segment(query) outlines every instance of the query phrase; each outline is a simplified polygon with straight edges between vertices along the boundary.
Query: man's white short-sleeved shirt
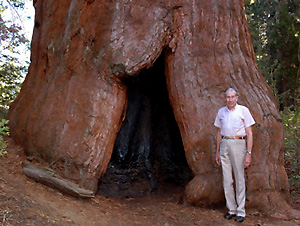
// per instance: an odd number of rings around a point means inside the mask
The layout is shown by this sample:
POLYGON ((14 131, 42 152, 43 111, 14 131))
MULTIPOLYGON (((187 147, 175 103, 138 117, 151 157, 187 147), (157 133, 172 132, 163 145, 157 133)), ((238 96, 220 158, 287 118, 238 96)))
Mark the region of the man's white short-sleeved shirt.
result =
POLYGON ((245 128, 249 127, 255 124, 255 122, 248 108, 244 106, 236 104, 236 106, 231 110, 230 110, 226 107, 224 107, 219 110, 214 123, 215 126, 221 128, 221 135, 226 136, 246 136, 246 133, 245 128))

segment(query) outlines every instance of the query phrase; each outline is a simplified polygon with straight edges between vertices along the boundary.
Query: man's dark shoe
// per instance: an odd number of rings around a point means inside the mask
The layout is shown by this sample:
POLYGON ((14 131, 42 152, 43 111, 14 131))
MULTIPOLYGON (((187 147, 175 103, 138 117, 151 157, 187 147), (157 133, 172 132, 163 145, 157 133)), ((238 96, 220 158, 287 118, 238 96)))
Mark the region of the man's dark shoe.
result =
POLYGON ((243 223, 242 222, 244 221, 244 217, 240 216, 237 216, 235 220, 237 222, 243 223))
POLYGON ((226 213, 224 217, 225 219, 229 220, 236 216, 235 214, 226 213))

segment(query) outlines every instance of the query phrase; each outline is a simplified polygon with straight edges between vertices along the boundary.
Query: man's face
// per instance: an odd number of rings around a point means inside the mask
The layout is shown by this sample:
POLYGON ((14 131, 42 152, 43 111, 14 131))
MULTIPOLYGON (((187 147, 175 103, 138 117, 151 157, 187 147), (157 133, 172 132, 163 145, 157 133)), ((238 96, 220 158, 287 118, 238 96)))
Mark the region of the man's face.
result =
POLYGON ((238 100, 238 96, 236 96, 236 92, 234 91, 227 91, 226 96, 226 103, 229 110, 230 108, 230 110, 234 108, 236 105, 238 100))

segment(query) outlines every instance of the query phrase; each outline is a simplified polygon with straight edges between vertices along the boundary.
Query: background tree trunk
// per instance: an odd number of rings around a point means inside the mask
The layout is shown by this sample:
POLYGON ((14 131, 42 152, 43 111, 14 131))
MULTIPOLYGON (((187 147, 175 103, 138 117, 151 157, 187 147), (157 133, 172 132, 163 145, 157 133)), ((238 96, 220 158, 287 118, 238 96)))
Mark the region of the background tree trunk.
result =
MULTIPOLYGON (((16 142, 24 147, 27 153, 43 159, 62 176, 96 193, 98 180, 102 179, 110 161, 117 136, 125 114, 129 92, 127 92, 128 81, 139 74, 141 70, 151 67, 160 54, 165 51, 165 74, 169 99, 181 136, 187 162, 194 176, 185 188, 185 201, 197 205, 215 205, 224 201, 222 186, 221 169, 214 164, 216 144, 213 122, 218 109, 224 105, 223 91, 230 86, 238 89, 240 93, 240 103, 249 107, 257 123, 254 129, 253 163, 247 171, 247 207, 256 207, 262 210, 288 218, 300 216, 287 205, 289 191, 287 176, 283 166, 283 127, 279 113, 270 89, 256 67, 255 59, 244 13, 243 2, 238 0, 210 1, 179 0, 175 1, 100 1, 69 0, 63 1, 39 0, 35 2, 36 12, 35 28, 32 44, 32 61, 28 76, 16 101, 12 104, 9 116, 12 136, 16 142)), ((152 112, 151 107, 155 102, 145 99, 139 104, 150 109, 143 111, 138 134, 138 155, 143 157, 146 170, 152 169, 149 145, 154 124, 149 119, 152 112)), ((155 184, 150 172, 150 182, 154 188, 155 184)), ((117 147, 116 156, 123 152, 117 147)), ((134 133, 130 126, 127 131, 134 133)), ((129 143, 125 140, 120 145, 129 143)))

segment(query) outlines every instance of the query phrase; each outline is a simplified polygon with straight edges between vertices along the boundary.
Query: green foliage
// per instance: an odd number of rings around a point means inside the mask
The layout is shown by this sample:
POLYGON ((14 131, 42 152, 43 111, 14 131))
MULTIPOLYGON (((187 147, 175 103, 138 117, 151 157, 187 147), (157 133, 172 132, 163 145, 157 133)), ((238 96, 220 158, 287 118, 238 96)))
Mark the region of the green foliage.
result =
POLYGON ((282 112, 283 121, 285 128, 285 149, 286 147, 285 154, 285 166, 289 179, 290 186, 292 191, 296 192, 296 191, 300 192, 300 107, 295 107, 286 107, 282 112))
POLYGON ((268 83, 272 90, 282 111, 283 120, 285 128, 285 167, 288 174, 291 190, 293 192, 300 192, 300 87, 300 17, 300 0, 245 0, 245 9, 250 32, 256 57, 258 67, 268 83))
MULTIPOLYGON (((17 19, 22 20, 19 14, 19 10, 22 10, 24 6, 24 0, 0 0, 0 43, 1 41, 0 50, 0 118, 4 117, 6 113, 10 103, 14 100, 20 91, 20 87, 28 66, 21 63, 19 59, 21 56, 19 51, 21 46, 26 46, 29 42, 25 37, 22 31, 22 27, 16 23, 17 19)), ((0 123, 0 157, 7 153, 6 149, 7 145, 6 141, 4 140, 4 136, 9 135, 8 120, 3 119, 0 123)))
POLYGON ((245 7, 249 26, 249 30, 251 35, 255 53, 257 58, 257 64, 263 76, 265 77, 282 109, 286 106, 297 105, 300 97, 300 71, 299 67, 300 59, 300 45, 300 0, 284 0, 280 1, 276 0, 252 0, 250 1, 245 1, 245 7))
POLYGON ((9 122, 9 120, 2 119, 2 121, 0 123, 0 156, 2 156, 6 154, 7 153, 6 149, 7 145, 7 143, 4 139, 3 136, 5 136, 9 135, 9 127, 7 125, 9 122))
POLYGON ((22 32, 22 27, 17 24, 16 19, 20 20, 19 10, 22 10, 24 5, 24 0, 7 0, 5 1, 0 1, 0 39, 1 43, 0 48, 0 106, 8 108, 9 104, 14 100, 20 91, 20 87, 24 77, 27 71, 28 63, 26 65, 20 62, 21 53, 19 47, 28 45, 29 41, 27 40, 22 32))
POLYGON ((8 107, 10 103, 14 100, 19 93, 23 75, 26 72, 27 68, 26 66, 21 66, 17 65, 17 59, 7 56, 2 56, 2 59, 6 57, 7 57, 5 62, 3 64, 0 59, 1 64, 3 65, 0 65, 0 105, 8 107))

